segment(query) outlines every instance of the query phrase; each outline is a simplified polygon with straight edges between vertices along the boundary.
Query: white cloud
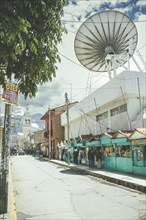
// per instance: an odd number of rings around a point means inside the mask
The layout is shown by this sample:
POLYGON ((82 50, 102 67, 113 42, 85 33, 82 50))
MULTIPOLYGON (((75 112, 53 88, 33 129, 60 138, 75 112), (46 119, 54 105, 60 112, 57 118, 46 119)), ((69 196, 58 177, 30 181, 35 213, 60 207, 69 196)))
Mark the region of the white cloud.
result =
POLYGON ((37 128, 38 130, 39 126, 35 123, 30 124, 32 125, 32 128, 37 128))
MULTIPOLYGON (((56 73, 56 77, 50 82, 38 87, 38 93, 36 94, 36 98, 30 99, 25 100, 21 94, 19 99, 20 105, 24 107, 29 104, 30 113, 39 113, 44 114, 50 106, 52 108, 56 106, 63 105, 65 102, 64 95, 67 91, 70 99, 72 95, 72 101, 80 100, 85 97, 87 81, 88 80, 89 70, 85 69, 80 63, 77 58, 75 54, 74 47, 74 40, 78 29, 83 21, 85 21, 88 13, 89 16, 96 12, 95 9, 98 11, 102 3, 102 8, 109 3, 111 7, 122 12, 128 12, 132 13, 131 9, 132 9, 131 5, 133 1, 128 0, 119 1, 121 0, 110 1, 106 1, 104 4, 104 1, 90 0, 91 1, 76 1, 76 5, 70 3, 68 6, 64 7, 65 16, 62 20, 68 31, 68 35, 63 35, 62 43, 58 46, 60 54, 61 62, 58 66, 58 70, 56 73), (79 17, 82 20, 79 23, 79 17), (128 6, 124 8, 124 4, 128 6)), ((140 22, 146 20, 146 16, 142 14, 142 9, 145 1, 137 1, 135 6, 135 10, 136 19, 138 16, 138 22, 135 22, 138 32, 138 43, 137 47, 139 50, 143 58, 146 59, 145 49, 146 39, 145 32, 146 34, 145 22, 140 22), (138 6, 140 10, 137 10, 138 6)), ((93 73, 92 78, 92 82, 94 89, 98 87, 104 82, 108 80, 108 73, 93 73)), ((138 60, 138 55, 139 54, 135 53, 136 60, 138 60)), ((140 64, 143 69, 143 65, 140 59, 139 60, 140 64)), ((134 64, 133 66, 134 70, 136 68, 134 64)), ((121 67, 119 70, 121 71, 121 67)))

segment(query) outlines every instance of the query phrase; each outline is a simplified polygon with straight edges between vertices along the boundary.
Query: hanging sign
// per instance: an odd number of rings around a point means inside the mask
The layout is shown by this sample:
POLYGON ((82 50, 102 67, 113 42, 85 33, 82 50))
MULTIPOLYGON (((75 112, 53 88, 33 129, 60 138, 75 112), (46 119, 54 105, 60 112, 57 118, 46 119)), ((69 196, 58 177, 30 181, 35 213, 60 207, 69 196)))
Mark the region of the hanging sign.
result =
POLYGON ((2 101, 5 102, 12 104, 14 104, 18 105, 18 94, 19 88, 17 84, 11 83, 6 83, 5 86, 4 91, 3 89, 2 101))
POLYGON ((132 140, 131 143, 133 145, 146 145, 146 138, 142 138, 144 139, 134 140, 132 140))

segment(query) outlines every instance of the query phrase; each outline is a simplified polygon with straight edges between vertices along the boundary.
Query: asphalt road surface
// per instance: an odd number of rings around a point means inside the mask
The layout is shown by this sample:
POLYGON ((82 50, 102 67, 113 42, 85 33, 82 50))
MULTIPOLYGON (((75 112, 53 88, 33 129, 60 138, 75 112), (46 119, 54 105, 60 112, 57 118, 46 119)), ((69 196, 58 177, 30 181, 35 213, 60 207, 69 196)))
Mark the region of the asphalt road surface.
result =
POLYGON ((144 193, 133 190, 120 186, 118 186, 100 179, 79 173, 52 163, 47 161, 40 161, 31 156, 22 155, 20 156, 12 156, 10 159, 12 167, 12 171, 14 190, 15 195, 18 220, 66 220, 77 220, 75 219, 88 220, 92 219, 95 220, 145 220, 146 201, 146 197, 144 193))

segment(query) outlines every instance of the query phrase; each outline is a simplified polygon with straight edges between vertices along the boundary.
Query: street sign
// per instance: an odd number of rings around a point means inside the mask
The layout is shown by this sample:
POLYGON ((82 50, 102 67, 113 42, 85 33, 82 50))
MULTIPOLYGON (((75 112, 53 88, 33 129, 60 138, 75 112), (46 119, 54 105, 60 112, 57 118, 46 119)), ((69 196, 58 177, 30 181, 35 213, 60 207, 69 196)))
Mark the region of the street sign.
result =
POLYGON ((2 101, 7 103, 12 104, 18 105, 18 94, 19 88, 17 84, 11 83, 6 82, 5 84, 5 88, 4 88, 2 97, 2 101))

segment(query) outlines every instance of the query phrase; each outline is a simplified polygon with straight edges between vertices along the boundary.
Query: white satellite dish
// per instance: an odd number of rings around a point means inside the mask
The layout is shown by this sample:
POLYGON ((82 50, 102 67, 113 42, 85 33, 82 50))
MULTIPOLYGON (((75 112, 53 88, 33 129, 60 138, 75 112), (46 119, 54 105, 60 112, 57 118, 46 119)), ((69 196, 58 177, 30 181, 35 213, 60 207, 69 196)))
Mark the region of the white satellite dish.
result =
POLYGON ((81 64, 85 67, 91 71, 100 72, 108 72, 112 70, 116 69, 120 66, 124 65, 127 61, 133 54, 136 48, 138 39, 138 35, 137 30, 134 23, 129 17, 122 13, 117 11, 110 10, 97 13, 87 19, 80 27, 76 35, 74 45, 76 55, 81 64))

